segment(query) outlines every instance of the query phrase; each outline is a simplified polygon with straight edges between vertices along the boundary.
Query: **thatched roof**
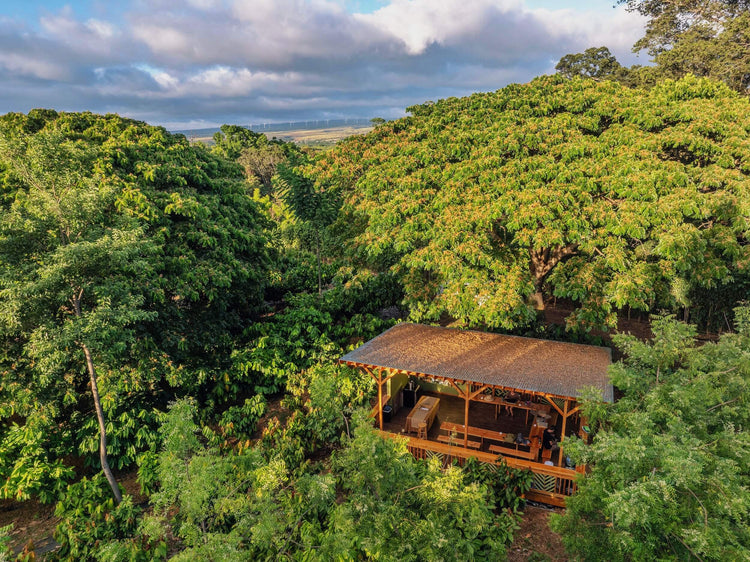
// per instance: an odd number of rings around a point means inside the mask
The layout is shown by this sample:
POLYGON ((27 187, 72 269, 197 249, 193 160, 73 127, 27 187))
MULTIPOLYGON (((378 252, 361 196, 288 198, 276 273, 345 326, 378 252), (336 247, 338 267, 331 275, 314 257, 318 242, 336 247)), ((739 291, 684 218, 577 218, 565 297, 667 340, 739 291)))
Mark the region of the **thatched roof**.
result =
POLYGON ((565 397, 578 397, 582 388, 591 386, 601 389, 604 401, 613 402, 613 390, 606 371, 611 361, 611 350, 608 348, 473 331, 400 323, 342 357, 340 361, 357 367, 382 368, 442 379, 471 382, 565 397))

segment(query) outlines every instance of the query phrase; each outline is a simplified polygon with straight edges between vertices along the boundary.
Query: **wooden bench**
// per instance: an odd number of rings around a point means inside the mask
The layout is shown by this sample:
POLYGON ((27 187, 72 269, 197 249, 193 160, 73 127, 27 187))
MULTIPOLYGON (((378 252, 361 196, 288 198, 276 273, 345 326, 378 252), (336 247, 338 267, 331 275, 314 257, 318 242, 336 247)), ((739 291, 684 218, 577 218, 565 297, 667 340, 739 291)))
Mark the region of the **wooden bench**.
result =
MULTIPOLYGON (((437 440, 444 443, 452 444, 462 446, 465 444, 463 438, 453 438, 449 435, 444 435, 442 434, 438 436, 437 440)), ((466 445, 470 448, 479 450, 482 444, 478 441, 469 440, 466 445)))
MULTIPOLYGON (((504 442, 507 434, 486 429, 469 426, 468 431, 469 436, 474 437, 480 437, 480 445, 483 445, 484 438, 485 439, 504 442)), ((461 424, 457 424, 450 422, 442 422, 439 429, 449 432, 453 432, 464 435, 464 426, 461 424)))
MULTIPOLYGON (((372 409, 369 415, 369 417, 373 418, 377 416, 379 411, 379 408, 377 404, 372 408, 372 409)), ((384 394, 382 397, 381 407, 383 407, 387 404, 390 399, 391 398, 389 394, 384 394)))
POLYGON ((527 459, 533 461, 538 461, 539 448, 532 445, 530 450, 526 451, 515 448, 511 448, 510 446, 489 445, 489 451, 493 453, 527 459))

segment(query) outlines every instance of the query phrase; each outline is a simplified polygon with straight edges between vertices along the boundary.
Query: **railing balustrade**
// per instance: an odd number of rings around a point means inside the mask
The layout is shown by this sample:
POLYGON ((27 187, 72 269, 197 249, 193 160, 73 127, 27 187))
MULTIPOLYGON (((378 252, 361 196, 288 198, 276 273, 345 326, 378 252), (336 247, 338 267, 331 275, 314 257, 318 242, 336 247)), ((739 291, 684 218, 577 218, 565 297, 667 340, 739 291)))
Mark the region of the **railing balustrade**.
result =
POLYGON ((531 461, 463 448, 459 443, 455 445, 442 443, 380 431, 383 437, 394 439, 407 439, 407 449, 416 459, 425 459, 435 457, 440 459, 444 467, 450 466, 455 460, 459 465, 463 466, 468 458, 474 458, 480 462, 496 465, 504 463, 511 468, 529 470, 534 474, 532 488, 525 495, 526 499, 560 507, 565 507, 565 498, 574 494, 577 488, 577 477, 581 471, 546 465, 531 461))

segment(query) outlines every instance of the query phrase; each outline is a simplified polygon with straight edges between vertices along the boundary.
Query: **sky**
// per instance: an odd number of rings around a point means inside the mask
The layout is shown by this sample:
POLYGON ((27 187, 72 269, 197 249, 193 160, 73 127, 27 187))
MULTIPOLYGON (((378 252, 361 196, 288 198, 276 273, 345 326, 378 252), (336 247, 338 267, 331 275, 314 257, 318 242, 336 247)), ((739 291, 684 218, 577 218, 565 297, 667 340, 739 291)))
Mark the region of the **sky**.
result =
POLYGON ((524 83, 539 75, 552 73, 561 56, 606 44, 622 64, 648 64, 648 56, 631 53, 632 44, 643 35, 644 20, 608 0, 75 0, 1 0, 0 5, 0 113, 25 112, 38 107, 67 111, 114 113, 173 129, 213 127, 226 123, 241 124, 347 118, 402 117, 408 106, 448 97, 497 90, 510 83, 524 83))

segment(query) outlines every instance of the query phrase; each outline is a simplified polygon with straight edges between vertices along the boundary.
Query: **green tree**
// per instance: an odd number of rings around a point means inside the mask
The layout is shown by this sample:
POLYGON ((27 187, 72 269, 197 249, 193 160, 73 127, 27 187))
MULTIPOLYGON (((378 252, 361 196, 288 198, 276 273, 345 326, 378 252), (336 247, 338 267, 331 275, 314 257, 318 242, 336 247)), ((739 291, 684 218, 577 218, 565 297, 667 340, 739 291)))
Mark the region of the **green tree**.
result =
POLYGON ((102 468, 118 504, 122 498, 108 462, 106 424, 98 388, 97 363, 116 369, 118 357, 134 341, 134 324, 153 319, 154 313, 144 309, 146 285, 153 273, 149 258, 157 251, 152 241, 146 238, 138 221, 112 212, 119 188, 118 183, 88 175, 92 154, 55 130, 27 137, 12 138, 4 134, 0 139, 0 157, 25 186, 2 214, 0 248, 2 291, 3 327, 6 336, 26 338, 25 352, 32 360, 40 382, 64 377, 78 365, 85 365, 100 433, 99 455, 102 468))
POLYGON ((254 178, 259 181, 262 187, 261 194, 266 195, 273 193, 273 185, 272 180, 275 175, 278 166, 287 160, 287 155, 281 145, 275 143, 271 143, 265 146, 253 147, 248 147, 243 149, 237 159, 237 162, 242 165, 248 178, 254 178))
POLYGON ((606 46, 586 49, 583 53, 569 54, 562 57, 555 67, 556 71, 567 78, 581 77, 586 78, 591 78, 596 80, 609 79, 627 83, 628 70, 619 63, 606 46))
POLYGON ((322 157, 314 173, 321 185, 333 185, 342 190, 346 220, 352 236, 350 257, 361 266, 394 273, 403 285, 413 319, 437 319, 444 312, 466 324, 510 328, 529 324, 549 296, 568 299, 578 306, 568 323, 581 327, 614 325, 617 311, 630 307, 642 310, 690 306, 682 296, 699 287, 716 287, 730 282, 748 268, 747 181, 748 102, 718 83, 692 78, 665 83, 646 92, 607 82, 544 76, 526 85, 513 85, 498 91, 408 108, 413 116, 382 125, 366 136, 351 138, 322 157))
POLYGON ((91 432, 99 432, 102 452, 105 428, 115 458, 106 459, 119 469, 133 463, 141 452, 155 446, 156 411, 174 392, 208 391, 224 381, 234 339, 256 316, 262 304, 265 276, 270 260, 265 234, 266 220, 244 185, 240 168, 162 129, 118 117, 34 111, 27 116, 12 113, 2 117, 0 257, 2 328, 1 417, 5 422, 0 428, 0 472, 5 479, 1 495, 21 498, 33 492, 49 502, 61 488, 49 475, 70 476, 61 459, 74 453, 87 459, 96 449, 91 432), (95 395, 86 398, 84 372, 95 395), (98 422, 92 423, 92 409, 98 413, 98 422))
POLYGON ((230 160, 234 161, 238 159, 243 150, 250 148, 255 148, 268 145, 268 139, 264 134, 255 132, 250 129, 237 125, 231 125, 225 124, 220 127, 220 131, 213 136, 214 144, 213 151, 230 160))
POLYGON ((593 470, 581 481, 577 494, 568 500, 566 512, 553 523, 571 552, 587 560, 747 560, 750 556, 750 403, 750 308, 739 308, 735 316, 737 332, 723 335, 718 342, 696 345, 694 328, 668 317, 656 317, 653 323, 654 339, 644 343, 628 335, 615 337, 626 358, 611 367, 612 383, 625 393, 619 401, 607 407, 591 446, 572 441, 566 451, 580 462, 586 462, 593 470))
POLYGON ((653 0, 618 0, 618 4, 625 4, 630 11, 636 11, 648 19, 645 35, 633 47, 634 51, 647 50, 656 64, 654 72, 658 77, 677 78, 690 74, 722 80, 734 90, 747 94, 750 80, 750 3, 744 0, 681 0, 675 1, 653 0))
POLYGON ((331 225, 336 219, 341 205, 341 200, 338 191, 318 184, 311 178, 303 174, 295 167, 305 164, 308 158, 300 158, 280 166, 278 170, 282 185, 281 190, 281 196, 305 228, 304 236, 311 238, 316 258, 318 285, 318 293, 322 296, 322 272, 321 255, 327 227, 331 225))
POLYGON ((296 160, 302 154, 296 144, 275 139, 269 140, 265 134, 259 133, 238 125, 222 125, 220 131, 215 134, 213 152, 238 163, 244 168, 246 176, 249 181, 260 182, 262 195, 271 195, 273 191, 272 179, 276 173, 277 167, 291 158, 296 160))

